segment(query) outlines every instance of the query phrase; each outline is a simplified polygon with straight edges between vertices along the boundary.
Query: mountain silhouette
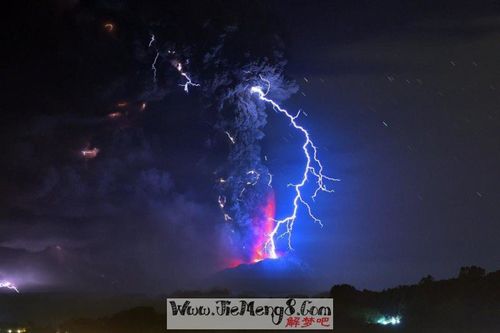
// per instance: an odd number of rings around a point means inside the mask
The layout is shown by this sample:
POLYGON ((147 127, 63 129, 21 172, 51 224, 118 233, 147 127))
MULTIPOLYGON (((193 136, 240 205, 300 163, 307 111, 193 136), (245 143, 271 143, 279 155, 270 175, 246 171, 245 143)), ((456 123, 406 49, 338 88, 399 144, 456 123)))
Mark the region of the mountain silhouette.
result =
POLYGON ((295 294, 299 291, 303 293, 314 290, 313 273, 309 266, 295 256, 289 255, 276 259, 265 259, 256 263, 250 264, 242 264, 236 267, 223 270, 215 274, 204 283, 212 287, 218 287, 222 286, 238 293, 248 293, 250 290, 252 294, 260 295, 263 294, 268 295, 295 294))

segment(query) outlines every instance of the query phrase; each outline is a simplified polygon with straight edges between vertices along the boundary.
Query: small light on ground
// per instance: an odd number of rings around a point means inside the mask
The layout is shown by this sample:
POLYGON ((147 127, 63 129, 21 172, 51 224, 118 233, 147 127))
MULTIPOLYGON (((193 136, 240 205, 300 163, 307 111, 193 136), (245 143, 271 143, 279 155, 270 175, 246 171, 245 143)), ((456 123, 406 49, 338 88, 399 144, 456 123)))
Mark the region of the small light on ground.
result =
POLYGON ((386 326, 389 325, 394 325, 392 326, 399 325, 401 322, 401 316, 382 316, 376 320, 376 323, 382 325, 386 326))

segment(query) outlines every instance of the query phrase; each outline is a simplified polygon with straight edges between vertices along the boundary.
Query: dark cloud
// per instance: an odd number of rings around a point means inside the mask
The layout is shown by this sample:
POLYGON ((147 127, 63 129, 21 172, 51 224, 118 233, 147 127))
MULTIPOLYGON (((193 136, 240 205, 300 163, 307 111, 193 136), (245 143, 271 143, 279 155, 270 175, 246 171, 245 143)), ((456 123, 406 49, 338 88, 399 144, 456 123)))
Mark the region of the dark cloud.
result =
MULTIPOLYGON (((152 275, 159 281, 158 288, 183 280, 174 276, 189 268, 190 275, 199 270, 191 265, 203 255, 204 270, 217 266, 217 253, 209 250, 217 248, 212 244, 217 242, 218 230, 212 221, 218 219, 213 208, 188 195, 177 192, 171 173, 162 165, 162 161, 143 135, 141 130, 127 129, 113 132, 108 140, 102 140, 101 152, 96 159, 86 161, 75 151, 73 157, 58 163, 33 158, 29 161, 35 164, 26 171, 37 169, 37 176, 31 184, 28 191, 17 190, 14 196, 4 200, 5 212, 0 226, 2 245, 21 249, 2 255, 2 272, 19 276, 27 273, 18 267, 30 267, 30 274, 43 274, 48 288, 55 284, 100 289, 106 287, 120 290, 132 284, 138 289, 142 288, 152 275), (53 256, 60 253, 66 253, 68 257, 62 262, 53 256), (113 274, 114 269, 123 272, 121 280, 113 274), (150 265, 156 267, 151 274, 146 271, 150 265)), ((48 147, 44 154, 53 155, 55 150, 48 147)), ((66 123, 63 118, 55 128, 66 123)), ((31 287, 29 282, 20 280, 27 287, 31 287)))
MULTIPOLYGON (((220 129, 214 129, 219 110, 206 106, 214 102, 238 105, 241 111, 244 105, 235 98, 261 72, 269 75, 276 87, 275 93, 283 98, 289 94, 280 69, 274 72, 273 63, 268 57, 275 57, 277 37, 272 34, 266 43, 255 45, 253 54, 240 48, 242 39, 253 38, 266 31, 264 26, 258 29, 243 25, 243 31, 234 28, 245 16, 232 17, 236 7, 224 5, 229 11, 218 16, 221 20, 206 20, 217 8, 185 21, 179 20, 186 6, 158 5, 165 17, 143 21, 151 12, 146 5, 138 13, 131 2, 108 1, 96 5, 61 3, 57 12, 46 11, 40 20, 57 16, 56 20, 36 33, 39 39, 53 41, 48 45, 41 42, 38 57, 28 57, 22 69, 18 60, 14 66, 26 73, 36 69, 38 74, 23 84, 22 91, 12 86, 8 93, 19 102, 8 101, 9 112, 22 109, 24 118, 16 115, 6 121, 3 134, 11 144, 4 146, 5 154, 13 157, 4 161, 0 169, 8 176, 2 179, 3 190, 10 195, 2 197, 1 232, 0 242, 6 252, 0 263, 0 271, 17 278, 24 288, 72 287, 90 290, 143 290, 152 284, 163 290, 186 284, 225 266, 230 258, 229 236, 231 232, 217 208, 217 193, 214 188, 215 171, 224 161, 227 151, 221 147, 220 129), (179 85, 184 79, 175 68, 180 62, 195 80, 203 83, 203 87, 187 96, 179 85), (80 151, 94 148, 100 149, 95 159, 84 159, 80 151), (153 80, 151 65, 158 51, 157 82, 153 80), (244 68, 253 72, 244 84, 237 82, 244 68), (40 285, 19 277, 28 274, 39 278, 40 285), (115 30, 108 32, 102 27, 105 22, 113 22, 115 30), (224 41, 220 36, 232 30, 238 33, 224 41), (151 34, 155 34, 156 42, 148 48, 151 34), (118 118, 107 117, 111 112, 121 112, 118 118), (18 97, 23 90, 31 101, 18 97), (220 72, 229 72, 231 77, 217 76, 220 72), (212 100, 214 93, 222 97, 212 100)), ((241 118, 239 126, 255 127, 255 132, 240 133, 247 136, 245 149, 251 154, 237 162, 254 168, 259 154, 257 142, 263 136, 261 129, 265 123, 265 114, 261 109, 258 122, 241 118)), ((15 44, 20 51, 27 45, 15 44)))

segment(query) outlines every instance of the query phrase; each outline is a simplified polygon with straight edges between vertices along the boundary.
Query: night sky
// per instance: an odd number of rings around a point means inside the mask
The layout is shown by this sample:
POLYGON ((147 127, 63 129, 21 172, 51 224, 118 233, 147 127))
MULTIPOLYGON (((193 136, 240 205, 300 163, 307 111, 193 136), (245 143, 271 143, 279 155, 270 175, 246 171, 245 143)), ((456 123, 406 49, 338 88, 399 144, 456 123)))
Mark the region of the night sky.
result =
MULTIPOLYGON (((490 1, 202 1, 157 2, 56 0, 27 2, 9 12, 1 30, 3 46, 0 140, 0 279, 12 281, 23 290, 60 290, 169 291, 188 286, 228 266, 232 251, 224 236, 227 223, 217 205, 216 178, 228 155, 227 137, 217 126, 217 116, 210 107, 218 101, 203 88, 191 87, 188 95, 182 90, 180 73, 165 59, 158 67, 159 89, 151 90, 154 53, 148 46, 152 32, 163 50, 176 50, 197 82, 207 82, 217 74, 216 67, 202 62, 220 44, 220 35, 237 27, 226 57, 232 65, 263 59, 278 59, 287 82, 295 82, 297 93, 280 102, 290 110, 305 112, 300 119, 314 139, 327 174, 342 180, 334 184, 335 193, 321 193, 312 205, 324 228, 299 213, 292 239, 296 256, 312 269, 318 291, 337 283, 348 283, 360 288, 380 289, 417 281, 428 273, 440 279, 456 275, 460 266, 479 265, 491 271, 500 267, 500 4, 490 1), (96 158, 83 158, 81 150, 99 148, 96 158)), ((293 193, 285 186, 299 177, 304 162, 299 140, 286 122, 269 108, 261 151, 273 176, 277 217, 288 214, 293 193)))

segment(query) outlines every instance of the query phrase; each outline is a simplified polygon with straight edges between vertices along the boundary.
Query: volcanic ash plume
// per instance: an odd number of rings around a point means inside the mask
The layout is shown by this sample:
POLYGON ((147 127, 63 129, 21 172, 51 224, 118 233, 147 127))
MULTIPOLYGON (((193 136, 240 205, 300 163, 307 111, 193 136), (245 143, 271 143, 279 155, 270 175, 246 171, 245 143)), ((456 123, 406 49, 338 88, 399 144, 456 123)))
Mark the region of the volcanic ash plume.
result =
POLYGON ((272 177, 267 167, 263 164, 260 143, 264 136, 263 130, 267 122, 266 108, 250 93, 250 87, 256 84, 264 77, 272 83, 274 99, 283 101, 296 91, 295 85, 285 80, 282 73, 284 63, 278 55, 275 61, 265 59, 248 63, 243 65, 230 54, 234 51, 223 42, 204 58, 205 69, 214 73, 214 77, 204 84, 204 92, 208 100, 212 101, 211 107, 216 111, 218 117, 216 128, 221 132, 229 147, 229 155, 226 164, 217 171, 217 188, 219 192, 219 203, 229 230, 229 240, 239 262, 255 262, 271 256, 264 247, 263 237, 266 238, 272 228, 274 219, 274 194, 270 186, 272 177))

